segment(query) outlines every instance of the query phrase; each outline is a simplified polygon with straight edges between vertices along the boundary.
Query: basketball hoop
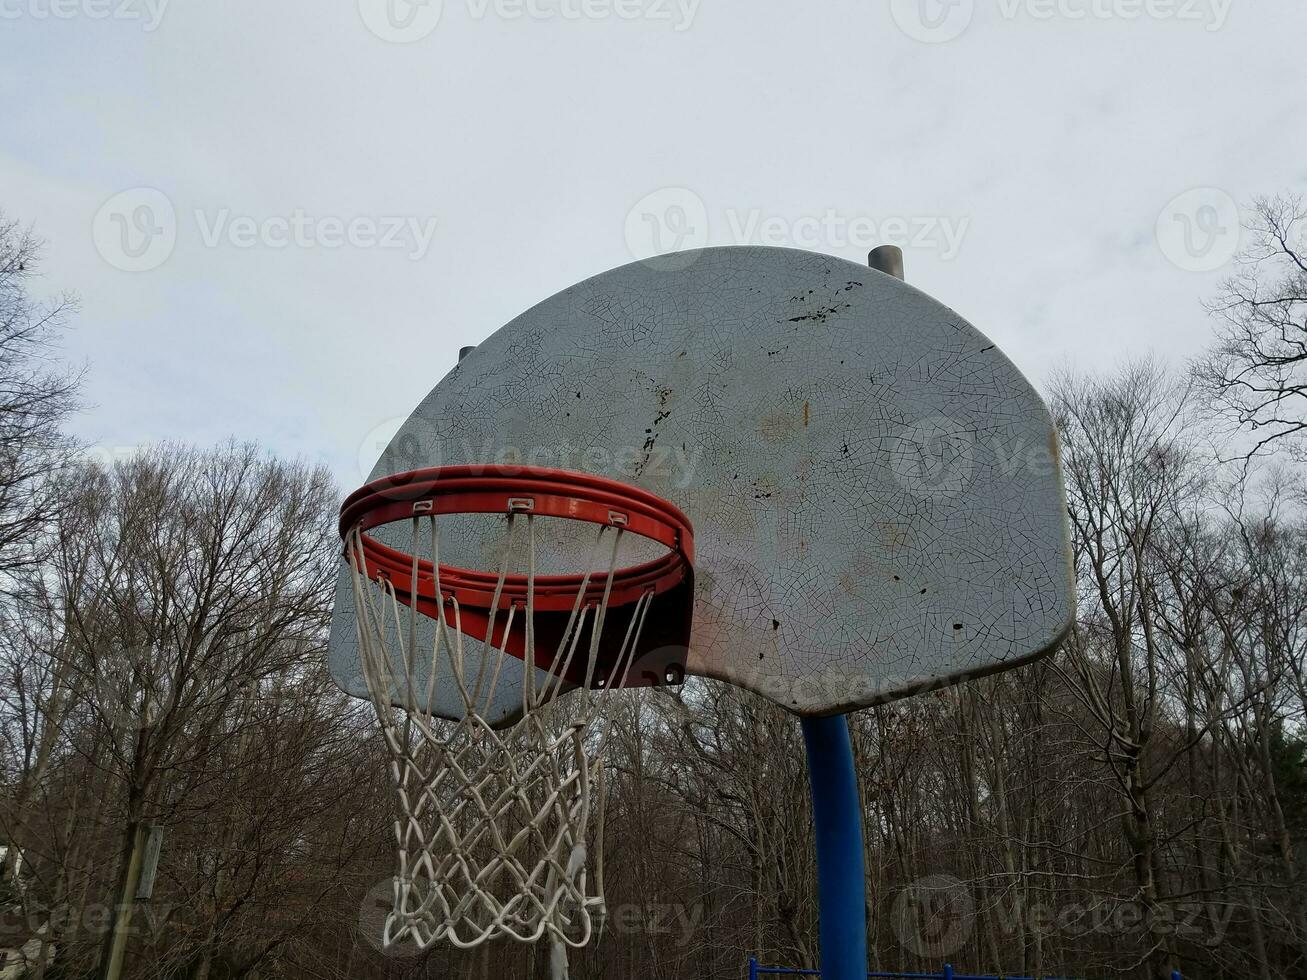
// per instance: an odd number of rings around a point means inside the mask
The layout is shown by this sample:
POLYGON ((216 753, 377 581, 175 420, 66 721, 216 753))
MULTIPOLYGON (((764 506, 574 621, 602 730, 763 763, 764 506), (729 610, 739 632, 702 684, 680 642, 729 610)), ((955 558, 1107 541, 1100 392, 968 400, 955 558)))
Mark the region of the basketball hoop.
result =
POLYGON ((383 731, 399 805, 395 827, 398 855, 393 904, 381 938, 386 947, 410 940, 422 949, 442 940, 464 949, 501 935, 529 943, 549 935, 556 965, 567 947, 583 947, 605 915, 602 883, 604 795, 602 763, 612 704, 599 690, 682 681, 693 594, 693 531, 687 518, 672 504, 644 490, 588 474, 534 467, 449 466, 402 473, 370 483, 349 496, 341 508, 340 531, 352 576, 363 677, 383 731), (473 515, 502 515, 497 543, 483 552, 497 570, 441 563, 441 524, 473 515), (581 572, 536 574, 539 521, 563 521, 583 539, 590 525, 589 559, 581 572), (507 656, 526 662, 519 717, 498 731, 486 719, 507 656), (652 543, 665 553, 640 563, 620 564, 621 545, 628 534, 652 543), (441 721, 433 699, 441 679, 452 679, 460 704, 457 720, 441 721), (368 532, 408 519, 411 540, 407 551, 384 543, 368 532))

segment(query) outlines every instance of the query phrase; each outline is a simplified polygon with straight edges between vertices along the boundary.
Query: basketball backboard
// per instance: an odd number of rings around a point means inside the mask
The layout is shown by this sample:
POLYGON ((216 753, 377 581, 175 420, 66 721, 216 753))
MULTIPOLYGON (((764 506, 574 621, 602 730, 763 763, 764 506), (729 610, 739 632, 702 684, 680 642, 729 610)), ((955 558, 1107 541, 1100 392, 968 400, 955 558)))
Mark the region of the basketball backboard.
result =
MULTIPOLYGON (((693 626, 685 666, 688 673, 729 680, 806 717, 844 712, 1023 663, 1050 651, 1068 630, 1073 610, 1071 559, 1055 427, 1038 394, 993 343, 953 311, 896 278, 840 259, 791 249, 725 246, 633 263, 585 280, 533 307, 482 342, 433 388, 384 451, 370 478, 432 466, 522 464, 581 471, 639 486, 678 506, 693 524, 696 547, 693 626)), ((332 620, 329 663, 337 683, 354 696, 368 697, 359 661, 352 584, 343 563, 332 620)), ((441 553, 462 565, 491 567, 483 525, 469 524, 441 553)), ((520 710, 524 664, 515 660, 486 717, 507 722, 520 710)), ((548 552, 561 568, 582 559, 560 540, 548 552)))

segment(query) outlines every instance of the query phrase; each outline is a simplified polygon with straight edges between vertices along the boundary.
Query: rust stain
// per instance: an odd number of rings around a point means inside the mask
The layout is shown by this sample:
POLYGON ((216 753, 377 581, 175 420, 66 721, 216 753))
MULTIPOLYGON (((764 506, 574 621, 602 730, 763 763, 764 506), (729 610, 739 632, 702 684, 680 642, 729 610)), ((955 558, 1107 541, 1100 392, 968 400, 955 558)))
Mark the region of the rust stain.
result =
POLYGON ((909 530, 900 524, 886 523, 877 523, 876 530, 881 547, 888 555, 895 555, 909 547, 911 538, 909 530))
POLYGON ((792 436, 795 420, 788 410, 783 409, 766 415, 759 420, 759 432, 762 437, 771 442, 782 441, 792 436))
POLYGON ((810 409, 809 402, 805 401, 803 407, 803 413, 804 425, 806 428, 809 424, 810 416, 810 409))
POLYGON ((882 567, 880 562, 868 555, 859 555, 854 557, 849 566, 840 576, 840 585, 846 594, 852 596, 862 596, 866 594, 869 586, 882 574, 882 567))

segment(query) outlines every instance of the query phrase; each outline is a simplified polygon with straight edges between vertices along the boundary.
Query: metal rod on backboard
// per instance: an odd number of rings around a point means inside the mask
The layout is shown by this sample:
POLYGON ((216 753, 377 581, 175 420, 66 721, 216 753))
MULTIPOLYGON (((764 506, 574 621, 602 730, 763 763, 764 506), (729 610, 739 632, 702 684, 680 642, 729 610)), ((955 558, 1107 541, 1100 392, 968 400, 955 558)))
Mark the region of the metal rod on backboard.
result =
POLYGON ((131 921, 135 895, 139 882, 146 841, 146 824, 138 821, 135 828, 130 852, 128 856, 124 882, 120 895, 121 901, 113 916, 113 937, 104 956, 102 974, 103 980, 117 980, 121 977, 129 938, 131 933, 131 921))
POLYGON ((893 245, 881 245, 871 250, 868 256, 868 264, 870 268, 899 279, 904 279, 904 262, 901 248, 893 245))
POLYGON ((812 798, 818 872, 819 924, 822 980, 864 980, 867 970, 866 900, 862 818, 857 779, 846 715, 802 719, 812 798))

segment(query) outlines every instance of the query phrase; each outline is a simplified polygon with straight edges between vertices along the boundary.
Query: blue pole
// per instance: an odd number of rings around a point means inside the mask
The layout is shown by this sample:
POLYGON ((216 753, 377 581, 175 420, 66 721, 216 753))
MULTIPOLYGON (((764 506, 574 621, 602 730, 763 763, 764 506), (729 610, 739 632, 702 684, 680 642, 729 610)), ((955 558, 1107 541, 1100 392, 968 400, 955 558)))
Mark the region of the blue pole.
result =
POLYGON ((858 788, 847 721, 844 716, 802 719, 812 796, 818 870, 819 922, 822 980, 865 980, 867 969, 867 945, 865 911, 865 881, 862 824, 858 788))
POLYGON ((750 957, 749 964, 749 980, 758 980, 758 960, 754 957, 750 957))

